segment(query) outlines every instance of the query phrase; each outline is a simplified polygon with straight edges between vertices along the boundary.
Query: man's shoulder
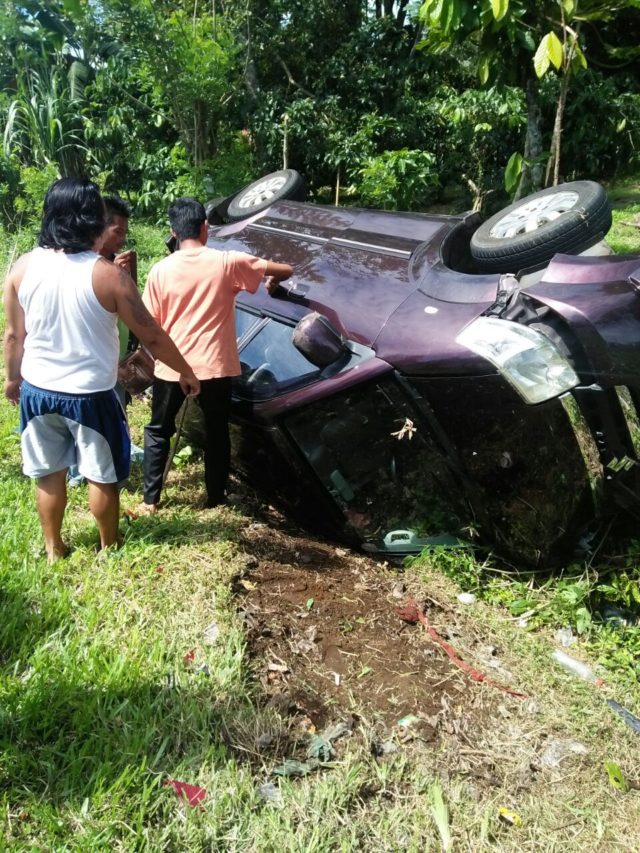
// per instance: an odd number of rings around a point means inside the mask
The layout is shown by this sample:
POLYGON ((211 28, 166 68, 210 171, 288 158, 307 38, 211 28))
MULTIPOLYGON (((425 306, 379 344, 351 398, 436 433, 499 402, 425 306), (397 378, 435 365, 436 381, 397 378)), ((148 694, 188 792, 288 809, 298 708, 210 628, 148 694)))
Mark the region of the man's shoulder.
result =
POLYGON ((31 260, 34 254, 35 250, 32 250, 21 255, 12 265, 8 270, 7 281, 15 285, 19 284, 24 276, 31 260))

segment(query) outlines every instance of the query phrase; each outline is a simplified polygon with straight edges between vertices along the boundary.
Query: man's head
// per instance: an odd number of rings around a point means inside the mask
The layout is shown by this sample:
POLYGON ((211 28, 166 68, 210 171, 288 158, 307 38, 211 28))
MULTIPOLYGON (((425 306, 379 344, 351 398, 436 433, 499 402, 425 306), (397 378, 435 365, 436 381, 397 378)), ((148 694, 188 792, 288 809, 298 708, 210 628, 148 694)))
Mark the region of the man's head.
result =
POLYGON ((169 207, 168 212, 169 221, 172 232, 179 241, 190 240, 198 240, 204 244, 206 240, 207 228, 206 215, 204 206, 194 198, 185 197, 174 200, 169 207))
POLYGON ((69 254, 90 250, 105 228, 105 207, 97 185, 86 179, 66 177, 55 181, 49 188, 45 197, 43 208, 43 215, 38 243, 42 248, 60 249, 69 254))
POLYGON ((106 226, 102 236, 102 245, 99 252, 105 257, 111 258, 120 252, 125 242, 127 236, 130 213, 129 205, 120 197, 113 195, 103 197, 106 211, 106 226))

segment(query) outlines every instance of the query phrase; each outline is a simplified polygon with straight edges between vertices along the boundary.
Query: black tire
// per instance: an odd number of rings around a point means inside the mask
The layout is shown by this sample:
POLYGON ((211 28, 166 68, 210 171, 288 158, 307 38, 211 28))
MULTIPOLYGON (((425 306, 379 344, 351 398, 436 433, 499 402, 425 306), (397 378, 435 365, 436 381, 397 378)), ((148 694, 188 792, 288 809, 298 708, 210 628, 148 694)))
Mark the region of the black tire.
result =
POLYGON ((480 272, 513 272, 544 266, 557 253, 576 254, 604 238, 611 226, 611 207, 605 190, 601 185, 590 181, 575 181, 548 188, 533 194, 505 208, 484 222, 471 237, 470 250, 480 272))
POLYGON ((297 200, 304 200, 305 188, 305 182, 303 178, 297 171, 290 169, 286 169, 268 174, 244 187, 233 197, 228 206, 227 215, 230 220, 238 220, 246 218, 269 207, 275 202, 282 199, 297 200))

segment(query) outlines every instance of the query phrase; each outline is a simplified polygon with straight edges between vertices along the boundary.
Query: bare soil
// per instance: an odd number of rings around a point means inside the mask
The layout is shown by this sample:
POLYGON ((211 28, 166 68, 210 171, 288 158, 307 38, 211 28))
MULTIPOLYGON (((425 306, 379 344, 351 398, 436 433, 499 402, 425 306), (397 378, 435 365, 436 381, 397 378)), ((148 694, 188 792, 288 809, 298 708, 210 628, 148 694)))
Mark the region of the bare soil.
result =
POLYGON ((463 626, 456 610, 430 597, 425 590, 407 589, 401 568, 393 568, 338 546, 306 537, 270 508, 268 524, 258 521, 248 524, 243 537, 247 555, 247 570, 236 581, 235 590, 256 675, 270 705, 286 715, 302 718, 316 729, 350 717, 374 727, 383 738, 400 729, 409 736, 432 742, 442 730, 466 740, 466 732, 472 730, 475 738, 495 715, 497 704, 523 701, 476 682, 453 664, 442 648, 430 639, 421 624, 407 624, 397 613, 414 597, 441 636, 458 649, 482 648, 482 642, 463 626), (412 715, 413 719, 406 727, 398 724, 412 715))

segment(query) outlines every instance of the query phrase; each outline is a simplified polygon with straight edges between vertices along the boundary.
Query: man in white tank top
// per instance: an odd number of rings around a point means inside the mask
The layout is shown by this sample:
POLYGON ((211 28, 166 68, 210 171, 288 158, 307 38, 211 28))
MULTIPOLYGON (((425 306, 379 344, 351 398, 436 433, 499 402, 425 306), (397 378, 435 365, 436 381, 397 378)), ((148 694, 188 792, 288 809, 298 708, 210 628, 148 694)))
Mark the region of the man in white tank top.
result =
POLYGON ((99 528, 101 549, 117 543, 119 515, 119 495, 116 483, 128 475, 130 441, 123 412, 114 393, 119 348, 117 326, 118 316, 154 356, 177 371, 183 392, 191 397, 200 393, 199 381, 168 335, 153 321, 128 273, 98 255, 95 249, 105 226, 104 205, 96 185, 85 179, 64 178, 51 185, 46 195, 38 248, 20 257, 8 274, 4 289, 6 326, 4 339, 5 395, 13 404, 20 403, 21 441, 24 474, 36 480, 36 502, 50 563, 68 552, 60 534, 66 503, 66 473, 72 463, 89 482, 89 506, 99 528))

